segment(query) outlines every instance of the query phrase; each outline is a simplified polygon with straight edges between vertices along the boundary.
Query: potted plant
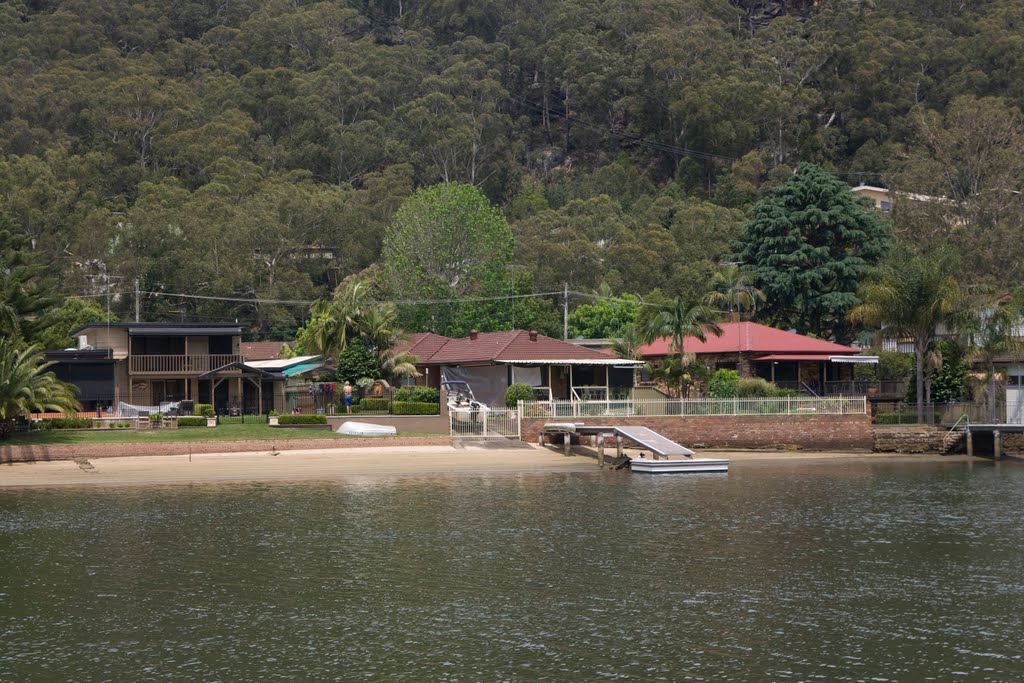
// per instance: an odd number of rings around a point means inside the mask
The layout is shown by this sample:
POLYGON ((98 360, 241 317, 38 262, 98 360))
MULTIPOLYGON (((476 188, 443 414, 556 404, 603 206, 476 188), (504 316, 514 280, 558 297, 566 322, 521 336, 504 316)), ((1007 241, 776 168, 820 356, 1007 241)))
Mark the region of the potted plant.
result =
POLYGON ((151 413, 149 417, 150 426, 154 428, 158 428, 162 426, 163 422, 163 414, 159 412, 151 413))
POLYGON ((279 412, 275 410, 271 410, 268 414, 268 422, 269 426, 279 426, 279 412))

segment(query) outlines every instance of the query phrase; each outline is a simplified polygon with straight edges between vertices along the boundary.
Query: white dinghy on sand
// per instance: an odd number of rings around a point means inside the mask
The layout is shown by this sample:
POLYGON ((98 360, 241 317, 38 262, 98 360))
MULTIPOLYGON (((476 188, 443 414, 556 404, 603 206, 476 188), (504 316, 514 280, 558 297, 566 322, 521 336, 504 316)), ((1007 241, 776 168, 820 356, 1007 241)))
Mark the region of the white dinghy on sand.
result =
POLYGON ((361 436, 397 436, 397 430, 394 426, 390 426, 350 421, 346 421, 339 426, 335 433, 346 435, 361 436))

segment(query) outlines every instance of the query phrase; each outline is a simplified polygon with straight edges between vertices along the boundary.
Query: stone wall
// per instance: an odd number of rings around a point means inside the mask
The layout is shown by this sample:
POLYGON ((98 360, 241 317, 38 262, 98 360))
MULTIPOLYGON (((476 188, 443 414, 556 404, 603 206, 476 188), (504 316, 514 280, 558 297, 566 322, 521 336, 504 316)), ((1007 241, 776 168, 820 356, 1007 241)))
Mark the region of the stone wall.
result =
POLYGON ((883 426, 874 428, 874 448, 875 452, 898 453, 941 453, 943 448, 943 440, 948 430, 936 427, 916 426, 883 426))
MULTIPOLYGON (((799 415, 775 416, 737 416, 637 417, 591 418, 574 421, 596 425, 612 424, 647 427, 685 446, 692 447, 742 448, 795 448, 811 450, 872 450, 874 443, 870 418, 866 415, 799 415)), ((524 418, 522 426, 523 441, 536 442, 545 423, 553 422, 550 418, 524 418)))

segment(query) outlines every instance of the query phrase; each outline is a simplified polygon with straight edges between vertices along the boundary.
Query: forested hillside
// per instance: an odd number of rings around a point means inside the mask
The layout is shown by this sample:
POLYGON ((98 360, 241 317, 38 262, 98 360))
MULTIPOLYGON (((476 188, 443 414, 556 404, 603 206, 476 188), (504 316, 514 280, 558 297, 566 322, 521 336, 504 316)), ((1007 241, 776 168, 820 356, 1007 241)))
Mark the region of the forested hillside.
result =
POLYGON ((727 0, 184 0, 169 2, 118 0, 9 0, 0 4, 0 206, 69 295, 113 292, 115 314, 131 316, 138 279, 144 319, 245 319, 269 336, 289 337, 309 307, 217 299, 310 300, 326 296, 346 277, 379 262, 384 232, 401 203, 418 188, 450 180, 479 186, 508 219, 515 239, 516 291, 591 290, 606 282, 612 293, 699 295, 734 253, 751 205, 805 162, 815 162, 851 185, 863 182, 941 199, 897 204, 891 231, 917 249, 950 242, 963 249, 970 279, 1000 281, 1021 275, 1024 225, 1020 191, 1024 177, 1024 5, 1018 0, 833 0, 774 2, 727 0))

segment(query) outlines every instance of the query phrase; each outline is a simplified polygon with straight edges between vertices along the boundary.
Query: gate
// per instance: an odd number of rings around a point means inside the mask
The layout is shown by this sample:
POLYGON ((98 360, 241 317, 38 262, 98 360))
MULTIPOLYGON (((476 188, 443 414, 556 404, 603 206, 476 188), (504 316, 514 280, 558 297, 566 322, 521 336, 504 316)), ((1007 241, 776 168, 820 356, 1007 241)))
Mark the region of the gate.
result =
POLYGON ((521 435, 521 425, 518 408, 497 408, 488 410, 462 410, 456 409, 450 411, 451 436, 461 438, 494 439, 519 439, 521 435))

